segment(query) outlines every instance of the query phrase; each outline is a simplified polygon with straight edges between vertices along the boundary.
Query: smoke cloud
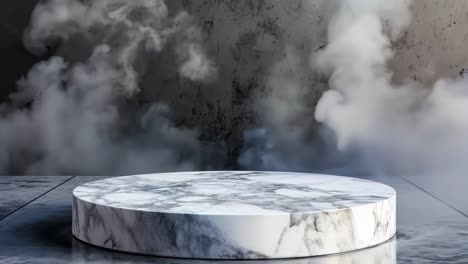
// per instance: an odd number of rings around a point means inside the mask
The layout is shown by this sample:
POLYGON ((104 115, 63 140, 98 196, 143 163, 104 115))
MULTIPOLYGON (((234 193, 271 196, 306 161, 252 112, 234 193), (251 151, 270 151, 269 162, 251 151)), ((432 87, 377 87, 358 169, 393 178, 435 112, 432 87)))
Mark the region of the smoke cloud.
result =
POLYGON ((177 127, 172 121, 170 108, 161 102, 139 104, 140 82, 151 61, 169 43, 175 47, 174 61, 178 66, 180 77, 196 82, 210 81, 216 78, 216 69, 213 62, 205 54, 201 45, 201 31, 194 26, 190 16, 185 11, 171 17, 163 0, 137 0, 133 1, 113 0, 76 1, 72 0, 49 0, 40 2, 34 10, 30 24, 24 35, 24 45, 34 54, 43 54, 54 49, 69 56, 57 55, 35 65, 25 77, 18 82, 18 92, 11 96, 11 103, 3 105, 0 120, 0 169, 1 173, 32 174, 68 174, 105 175, 173 170, 205 169, 205 159, 211 152, 210 146, 199 141, 197 129, 177 127))
POLYGON ((468 151, 468 141, 463 137, 468 131, 468 120, 466 114, 468 81, 462 78, 438 80, 433 87, 426 87, 410 80, 399 84, 392 79, 392 73, 388 66, 393 55, 392 42, 399 34, 409 20, 409 1, 392 1, 392 6, 396 11, 391 11, 385 3, 374 7, 375 1, 350 1, 345 3, 334 19, 329 35, 329 46, 317 57, 316 66, 330 74, 330 90, 323 95, 318 104, 315 114, 316 120, 332 130, 337 142, 337 150, 342 151, 353 151, 361 154, 362 161, 372 173, 407 175, 436 175, 462 172, 465 166, 463 161, 468 151), (372 2, 364 12, 354 12, 352 8, 356 2, 358 8, 367 2, 372 2), (395 16, 391 19, 380 13, 383 9, 395 16), (390 28, 389 35, 385 34, 384 20, 390 28), (342 18, 343 8, 347 11, 346 19, 342 18))
POLYGON ((337 173, 342 174, 365 173, 377 175, 439 175, 456 174, 467 170, 464 160, 468 153, 468 141, 464 138, 468 131, 468 80, 463 78, 451 79, 442 79, 429 87, 412 80, 395 80, 389 64, 395 55, 392 44, 399 39, 411 20, 411 1, 342 0, 333 2, 336 11, 328 23, 328 43, 312 52, 309 66, 294 67, 294 63, 287 67, 292 71, 290 81, 277 81, 289 79, 272 70, 270 88, 273 92, 268 97, 266 106, 261 106, 277 118, 272 118, 267 115, 261 116, 265 128, 245 133, 247 145, 239 163, 247 165, 260 164, 262 169, 275 168, 270 164, 282 164, 282 170, 305 170, 337 173), (323 73, 329 87, 321 96, 316 106, 305 103, 306 91, 318 90, 317 81, 312 84, 304 81, 303 73, 312 76, 323 73), (280 141, 286 141, 291 150, 283 152, 280 141), (300 122, 291 125, 295 117, 300 117, 300 122))

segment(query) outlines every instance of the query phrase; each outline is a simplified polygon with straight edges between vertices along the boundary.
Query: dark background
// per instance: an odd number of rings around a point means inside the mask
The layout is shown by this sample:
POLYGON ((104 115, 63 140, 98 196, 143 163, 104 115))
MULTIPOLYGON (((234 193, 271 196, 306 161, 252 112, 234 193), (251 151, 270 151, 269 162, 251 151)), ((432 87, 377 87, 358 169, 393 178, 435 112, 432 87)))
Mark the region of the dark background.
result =
POLYGON ((38 0, 22 0, 18 1, 0 1, 0 34, 1 38, 0 45, 0 68, 1 72, 0 77, 0 82, 1 86, 0 93, 0 100, 4 101, 8 94, 15 90, 16 82, 22 75, 26 74, 31 66, 41 59, 30 54, 23 48, 22 41, 22 37, 24 29, 28 24, 31 13, 37 1, 38 0))

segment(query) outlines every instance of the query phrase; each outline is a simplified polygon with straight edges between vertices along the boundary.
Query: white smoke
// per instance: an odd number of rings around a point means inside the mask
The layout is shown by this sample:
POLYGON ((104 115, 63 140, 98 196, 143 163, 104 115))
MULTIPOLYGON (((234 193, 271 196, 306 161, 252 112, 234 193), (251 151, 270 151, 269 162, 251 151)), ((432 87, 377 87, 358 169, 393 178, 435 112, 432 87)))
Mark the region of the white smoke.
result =
POLYGON ((180 48, 180 57, 184 58, 182 64, 179 69, 180 75, 191 80, 198 81, 211 81, 215 77, 217 73, 217 69, 211 61, 206 59, 200 49, 200 47, 192 44, 188 45, 180 48))
POLYGON ((260 100, 260 115, 264 128, 248 131, 244 134, 247 145, 239 160, 242 166, 266 169, 322 171, 349 175, 359 173, 413 175, 443 175, 460 173, 467 170, 465 158, 468 154, 468 140, 464 139, 468 132, 468 80, 462 78, 438 80, 431 88, 412 80, 395 80, 390 65, 395 53, 392 44, 400 38, 411 22, 411 0, 388 1, 382 0, 336 0, 328 3, 336 9, 328 24, 328 43, 321 48, 311 47, 311 64, 296 63, 303 58, 287 52, 284 61, 275 64, 269 78, 267 100, 260 100), (321 91, 321 86, 315 76, 322 73, 328 81, 328 90, 321 95, 316 106, 310 103, 313 99, 313 91, 321 91), (305 75, 314 81, 309 81, 305 75))
POLYGON ((425 87, 421 84, 409 81, 398 84, 392 79, 392 73, 388 65, 393 56, 392 42, 409 22, 410 6, 408 1, 354 1, 344 1, 329 28, 329 43, 325 50, 318 55, 315 62, 319 68, 330 74, 330 88, 319 101, 315 114, 316 120, 332 130, 337 140, 337 148, 341 151, 355 151, 365 158, 364 162, 372 172, 377 173, 408 175, 448 174, 466 171, 465 158, 468 153, 468 141, 465 136, 468 132, 468 81, 461 78, 440 80, 432 87, 425 87))
POLYGON ((206 78, 212 78, 216 73, 216 69, 213 64, 204 53, 201 44, 201 31, 193 25, 191 17, 186 12, 181 12, 174 17, 170 19, 168 8, 163 0, 137 0, 133 1, 115 0, 48 0, 37 5, 33 12, 30 25, 25 32, 24 39, 25 46, 31 51, 38 54, 44 53, 51 42, 58 40, 67 40, 78 33, 93 44, 105 43, 112 47, 114 61, 121 64, 124 84, 125 89, 132 91, 138 88, 131 85, 136 84, 136 78, 132 63, 136 63, 135 58, 142 48, 147 52, 160 52, 169 40, 176 38, 175 44, 178 50, 177 55, 180 62, 180 72, 183 77, 199 81, 206 78))
POLYGON ((176 47, 174 63, 178 63, 180 75, 193 81, 203 81, 215 78, 216 68, 204 53, 200 41, 200 32, 193 24, 189 15, 183 12, 171 17, 163 0, 137 0, 133 1, 115 0, 47 0, 39 3, 34 10, 30 25, 24 35, 24 44, 31 52, 42 54, 55 45, 64 53, 81 55, 69 60, 65 57, 55 56, 34 66, 24 78, 18 82, 18 92, 11 96, 13 104, 3 106, 0 121, 0 170, 4 173, 39 174, 116 174, 150 172, 156 171, 201 169, 209 148, 199 142, 197 130, 178 128, 173 125, 168 107, 161 103, 134 107, 131 100, 137 100, 140 90, 140 81, 151 58, 172 41, 176 47), (73 46, 77 40, 88 45, 73 46))

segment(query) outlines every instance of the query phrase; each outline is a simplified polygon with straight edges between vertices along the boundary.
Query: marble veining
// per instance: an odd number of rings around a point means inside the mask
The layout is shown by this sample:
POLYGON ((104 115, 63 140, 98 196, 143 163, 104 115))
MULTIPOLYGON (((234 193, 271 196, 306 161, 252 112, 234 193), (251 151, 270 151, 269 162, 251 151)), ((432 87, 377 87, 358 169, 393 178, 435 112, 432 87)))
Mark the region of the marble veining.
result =
POLYGON ((94 245, 122 251, 172 257, 228 259, 263 259, 314 256, 351 251, 379 244, 391 238, 395 233, 395 191, 386 185, 366 180, 338 176, 277 172, 193 172, 140 175, 112 178, 85 184, 73 190, 73 234, 79 239, 94 245))
POLYGON ((119 208, 161 212, 203 214, 262 214, 285 214, 311 212, 338 209, 378 202, 392 197, 396 194, 393 189, 385 185, 361 179, 326 175, 295 174, 278 172, 204 172, 188 173, 167 173, 121 177, 113 178, 89 183, 74 190, 74 195, 85 201, 119 208))

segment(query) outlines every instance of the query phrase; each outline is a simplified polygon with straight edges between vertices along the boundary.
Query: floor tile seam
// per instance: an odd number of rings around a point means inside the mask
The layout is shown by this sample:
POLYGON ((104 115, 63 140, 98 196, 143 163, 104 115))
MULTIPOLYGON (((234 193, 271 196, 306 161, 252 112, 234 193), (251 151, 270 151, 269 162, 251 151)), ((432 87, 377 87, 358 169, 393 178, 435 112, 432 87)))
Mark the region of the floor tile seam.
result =
POLYGON ((25 207, 42 197, 47 194, 61 186, 75 178, 77 176, 71 176, 67 179, 66 179, 53 187, 50 189, 44 192, 28 202, 19 207, 16 208, 16 209, 1 217, 0 216, 0 221, 1 221, 15 213, 25 207))
POLYGON ((459 209, 447 202, 437 196, 429 191, 418 185, 412 181, 402 176, 399 177, 401 178, 409 184, 420 190, 433 198, 437 200, 446 206, 454 210, 458 213, 462 215, 467 218, 468 218, 468 214, 459 209))

